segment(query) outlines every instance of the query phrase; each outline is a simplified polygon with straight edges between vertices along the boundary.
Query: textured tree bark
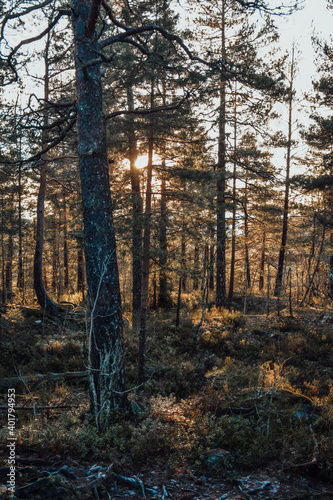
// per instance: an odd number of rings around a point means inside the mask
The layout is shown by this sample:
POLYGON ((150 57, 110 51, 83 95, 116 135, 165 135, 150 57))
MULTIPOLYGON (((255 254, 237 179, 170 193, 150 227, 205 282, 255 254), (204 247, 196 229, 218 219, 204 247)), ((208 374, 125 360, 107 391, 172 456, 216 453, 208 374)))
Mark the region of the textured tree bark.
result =
POLYGON ((84 226, 84 244, 86 271, 90 308, 89 355, 89 374, 91 407, 98 430, 103 430, 110 424, 114 412, 127 408, 127 399, 125 391, 124 356, 122 329, 122 313, 116 250, 116 246, 109 178, 109 169, 106 145, 106 132, 103 111, 102 84, 99 64, 88 64, 95 59, 99 48, 95 31, 90 23, 87 31, 87 22, 91 23, 91 8, 95 3, 88 0, 72 0, 72 20, 74 33, 77 98, 77 123, 78 147, 84 226))
MULTIPOLYGON (((137 148, 137 142, 135 134, 134 122, 132 117, 130 117, 128 127, 129 154, 131 187, 132 191, 132 274, 133 278, 132 287, 132 327, 135 332, 139 332, 140 324, 141 295, 142 287, 142 209, 142 201, 139 171, 136 167, 135 163, 138 155, 137 148)), ((131 86, 127 87, 127 96, 128 108, 131 112, 134 108, 133 90, 131 86)))

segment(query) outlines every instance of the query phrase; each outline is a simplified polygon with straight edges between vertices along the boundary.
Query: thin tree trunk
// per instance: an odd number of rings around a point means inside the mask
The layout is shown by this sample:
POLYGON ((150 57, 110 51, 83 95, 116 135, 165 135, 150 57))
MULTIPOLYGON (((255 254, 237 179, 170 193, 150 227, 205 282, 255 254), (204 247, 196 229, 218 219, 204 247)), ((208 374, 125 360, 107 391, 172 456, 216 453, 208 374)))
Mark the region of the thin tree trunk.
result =
POLYGON ((287 279, 287 283, 289 283, 289 312, 291 318, 293 316, 292 307, 292 275, 291 268, 289 268, 288 271, 287 279))
POLYGON ((323 250, 325 238, 326 230, 326 226, 324 226, 323 229, 321 241, 317 259, 310 281, 305 294, 300 304, 300 307, 302 307, 307 297, 313 289, 314 281, 315 278, 319 271, 320 267, 320 262, 323 250))
MULTIPOLYGON (((167 241, 167 226, 168 222, 167 203, 166 180, 165 176, 166 168, 166 144, 163 139, 161 150, 162 161, 161 165, 162 169, 160 211, 159 236, 159 248, 160 252, 159 263, 159 290, 158 305, 161 307, 168 308, 172 306, 172 301, 168 290, 167 267, 168 258, 167 257, 168 246, 167 241)), ((161 77, 162 89, 162 100, 164 107, 167 104, 166 99, 167 89, 164 73, 161 77)))
POLYGON ((6 255, 5 278, 6 300, 11 302, 13 298, 13 262, 14 248, 13 225, 12 218, 13 214, 14 202, 14 196, 12 193, 10 200, 9 208, 10 212, 9 213, 9 219, 7 223, 8 232, 7 249, 6 255))
MULTIPOLYGON (((48 166, 47 153, 43 156, 46 158, 40 169, 40 183, 37 201, 37 213, 36 236, 36 243, 34 259, 34 287, 39 305, 49 314, 60 317, 62 313, 61 308, 51 300, 46 291, 43 281, 43 257, 44 235, 45 202, 47 182, 47 170, 48 166)), ((45 72, 44 79, 44 99, 46 103, 49 98, 49 68, 48 55, 50 39, 48 35, 44 57, 45 72)), ((43 122, 44 128, 42 134, 42 144, 44 147, 47 143, 47 133, 48 119, 47 112, 45 112, 43 122)))
POLYGON ((2 303, 5 304, 6 302, 6 294, 5 273, 5 254, 4 233, 5 224, 4 215, 4 201, 2 197, 1 199, 1 213, 2 225, 1 240, 2 260, 1 264, 2 274, 2 303))
MULTIPOLYGON (((158 303, 159 307, 167 308, 171 306, 171 301, 168 290, 168 285, 166 269, 167 267, 167 206, 166 185, 166 181, 163 174, 161 181, 161 191, 160 212, 159 237, 159 247, 160 251, 159 264, 160 268, 159 277, 159 290, 158 303)), ((162 168, 165 167, 165 156, 162 160, 162 168)))
POLYGON ((211 243, 209 252, 210 252, 209 272, 209 285, 208 290, 214 290, 214 266, 215 254, 214 245, 212 244, 211 243))
POLYGON ((182 230, 181 239, 181 262, 182 282, 182 291, 186 292, 187 288, 186 273, 186 249, 185 232, 185 228, 184 215, 183 218, 182 230))
POLYGON ((58 290, 58 244, 57 246, 58 240, 58 234, 57 230, 58 230, 56 218, 55 213, 51 222, 52 226, 53 237, 52 248, 52 280, 51 284, 52 290, 54 294, 57 294, 58 290))
POLYGON ((201 284, 201 290, 203 290, 207 281, 208 277, 209 269, 208 270, 209 252, 209 245, 206 244, 204 247, 204 253, 203 272, 203 278, 201 284))
POLYGON ((292 125, 293 92, 294 94, 293 85, 295 68, 294 67, 294 46, 292 52, 291 71, 289 95, 289 105, 288 128, 287 150, 286 167, 285 193, 284 202, 282 233, 282 234, 277 273, 274 294, 278 298, 281 294, 284 262, 287 240, 289 205, 289 194, 290 188, 289 184, 290 178, 291 154, 292 125))
POLYGON ((68 225, 67 206, 66 193, 64 189, 63 194, 63 249, 63 263, 64 273, 63 286, 65 291, 68 291, 69 287, 69 261, 68 238, 68 225))
POLYGON ((13 297, 13 254, 14 250, 13 245, 13 235, 11 227, 10 230, 8 237, 7 249, 7 253, 5 273, 5 281, 6 297, 7 295, 6 300, 12 301, 13 297))
MULTIPOLYGON (((138 332, 140 327, 141 294, 142 292, 142 211, 142 200, 140 184, 140 174, 138 169, 135 164, 138 155, 137 148, 137 141, 135 132, 134 121, 131 116, 128 123, 128 136, 129 148, 128 153, 130 165, 130 173, 132 197, 132 286, 132 325, 133 331, 138 332)), ((133 88, 129 85, 127 89, 127 102, 129 111, 134 109, 133 88)))
POLYGON ((175 326, 178 327, 180 322, 180 315, 181 299, 182 281, 182 276, 180 276, 179 279, 178 293, 177 300, 176 318, 176 322, 175 326))
MULTIPOLYGON (((225 137, 226 115, 226 84, 221 74, 220 91, 219 122, 218 155, 217 172, 217 220, 216 224, 217 230, 216 239, 217 243, 216 258, 216 307, 221 308, 226 305, 226 242, 225 201, 226 179, 226 148, 225 137)), ((222 36, 221 57, 225 59, 225 0, 222 0, 222 36)))
POLYGON ((312 238, 310 251, 307 268, 307 272, 308 284, 310 281, 311 273, 312 261, 314 260, 315 254, 316 234, 316 212, 313 217, 313 225, 312 238))
POLYGON ((265 258, 265 254, 266 232, 264 229, 263 231, 262 248, 260 262, 260 268, 259 287, 260 292, 263 289, 264 285, 264 276, 265 258))
POLYGON ((248 189, 248 176, 246 172, 245 183, 245 189, 244 212, 244 225, 245 247, 245 258, 246 280, 246 290, 248 290, 251 286, 251 278, 250 263, 249 259, 248 236, 249 232, 248 227, 248 213, 247 209, 248 203, 247 197, 248 189))
POLYGON ((57 227, 57 253, 56 251, 57 259, 58 277, 58 281, 57 292, 58 302, 60 302, 63 292, 63 269, 61 259, 60 245, 61 237, 61 210, 59 213, 59 217, 57 227))
POLYGON ((230 275, 229 287, 228 300, 232 300, 233 296, 234 288, 235 263, 236 251, 236 163, 237 141, 237 84, 235 84, 234 103, 234 153, 235 159, 233 163, 233 176, 232 197, 233 201, 232 218, 232 225, 231 248, 230 275))
MULTIPOLYGON (((19 163, 18 180, 18 266, 17 283, 17 287, 20 291, 24 291, 24 278, 23 255, 23 241, 22 218, 22 163, 19 163)), ((19 156, 21 157, 21 146, 20 144, 19 156)))
POLYGON ((329 294, 330 298, 333 298, 333 256, 332 254, 329 258, 329 294))
MULTIPOLYGON (((146 342, 147 320, 148 313, 149 291, 150 250, 151 222, 152 175, 153 167, 154 132, 154 124, 153 115, 151 116, 149 127, 148 154, 146 198, 144 223, 143 244, 142 275, 142 295, 141 302, 140 325, 139 344, 138 367, 138 386, 142 389, 144 388, 145 380, 145 364, 146 342)), ((154 104, 154 75, 151 81, 151 94, 150 107, 153 108, 154 104)))
POLYGON ((198 236, 198 231, 196 231, 196 237, 194 249, 194 271, 193 286, 193 290, 198 290, 199 286, 198 276, 199 260, 199 255, 198 236))
MULTIPOLYGON (((85 299, 85 284, 84 261, 84 251, 83 238, 78 237, 77 240, 77 292, 81 293, 81 297, 82 303, 85 299)), ((81 227, 80 227, 78 232, 81 232, 81 227)))
POLYGON ((270 313, 270 277, 271 279, 270 272, 270 261, 268 258, 267 263, 267 317, 270 313))

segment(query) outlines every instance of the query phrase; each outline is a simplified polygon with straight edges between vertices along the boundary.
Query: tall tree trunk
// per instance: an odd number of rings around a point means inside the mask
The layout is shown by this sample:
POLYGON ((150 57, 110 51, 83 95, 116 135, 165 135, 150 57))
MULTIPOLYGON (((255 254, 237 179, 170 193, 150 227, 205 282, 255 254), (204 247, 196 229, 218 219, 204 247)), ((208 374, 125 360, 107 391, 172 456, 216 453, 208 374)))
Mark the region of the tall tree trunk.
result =
POLYGON ((125 408, 128 404, 125 390, 124 351, 122 329, 122 312, 118 268, 117 264, 115 232, 113 223, 108 161, 106 143, 106 131, 104 118, 101 76, 99 64, 89 65, 90 60, 96 60, 96 54, 99 50, 94 21, 95 17, 90 14, 96 3, 88 0, 72 0, 72 21, 74 30, 77 100, 77 121, 78 147, 84 226, 84 244, 87 280, 90 308, 89 353, 89 375, 91 406, 98 430, 103 430, 110 424, 113 411, 125 408))
POLYGON ((248 237, 249 232, 248 227, 248 213, 247 209, 248 203, 247 197, 248 189, 248 176, 246 172, 245 185, 245 189, 244 212, 244 228, 245 246, 244 251, 245 249, 245 258, 246 280, 246 290, 251 287, 251 281, 250 262, 249 258, 248 237))
POLYGON ((185 231, 185 227, 184 214, 183 217, 182 231, 181 238, 181 264, 182 284, 182 291, 186 292, 187 288, 186 273, 186 246, 185 231))
POLYGON ((5 273, 5 283, 6 295, 7 295, 6 299, 10 301, 12 301, 13 295, 13 250, 14 252, 13 237, 12 230, 10 230, 10 232, 8 236, 7 251, 7 255, 5 273))
MULTIPOLYGON (((226 148, 225 137, 226 115, 226 84, 221 74, 220 91, 219 122, 218 153, 217 174, 217 207, 216 212, 217 218, 216 227, 217 232, 216 239, 217 243, 216 258, 216 305, 219 309, 226 305, 226 226, 225 216, 226 214, 225 203, 226 177, 226 148)), ((222 31, 221 50, 221 57, 225 59, 226 52, 225 49, 225 0, 222 0, 222 16, 221 27, 222 31)))
MULTIPOLYGON (((82 295, 81 296, 81 300, 84 301, 85 299, 85 284, 84 261, 84 242, 83 238, 79 237, 77 239, 77 292, 82 295)), ((83 230, 81 229, 83 228, 79 227, 78 231, 79 233, 83 230)))
POLYGON ((64 189, 63 194, 63 263, 64 273, 63 286, 65 291, 68 291, 69 287, 69 261, 68 238, 68 227, 67 204, 66 193, 64 189))
POLYGON ((236 253, 236 163, 237 141, 237 84, 235 84, 234 103, 234 156, 235 158, 233 164, 233 176, 232 197, 233 201, 232 216, 232 225, 231 248, 230 275, 229 287, 228 300, 232 300, 233 296, 234 288, 235 261, 236 253))
MULTIPOLYGON (((158 305, 161 307, 168 308, 172 306, 172 301, 168 290, 167 267, 167 225, 168 221, 167 206, 166 177, 165 179, 166 165, 166 144, 163 139, 161 150, 161 165, 162 169, 161 188, 160 211, 160 220, 158 232, 160 256, 159 257, 159 288, 158 305)), ((164 72, 161 76, 162 90, 162 101, 164 106, 166 106, 167 87, 164 72)))
MULTIPOLYGON (((328 294, 331 299, 333 299, 333 255, 330 255, 329 258, 329 277, 328 294)), ((333 240, 333 231, 331 231, 330 234, 330 245, 332 248, 333 240)))
POLYGON ((262 248, 260 262, 260 266, 259 285, 259 289, 260 291, 263 289, 264 285, 264 276, 265 258, 265 254, 266 248, 265 250, 266 236, 266 232, 267 231, 263 230, 262 244, 262 248))
POLYGON ((13 265, 14 247, 13 228, 13 224, 12 220, 14 203, 14 195, 12 194, 10 199, 9 208, 10 212, 9 219, 7 223, 8 232, 7 249, 6 255, 5 276, 6 301, 12 301, 13 297, 13 265))
MULTIPOLYGON (((141 295, 142 291, 142 204, 143 206, 140 185, 140 175, 139 170, 135 164, 138 155, 137 148, 137 141, 135 133, 134 120, 130 116, 128 124, 128 132, 130 172, 132 199, 132 278, 132 326, 134 331, 138 332, 140 327, 141 295)), ((129 112, 134 110, 134 105, 133 90, 131 86, 127 87, 127 99, 129 112)))
MULTIPOLYGON (((23 241, 22 218, 22 163, 19 163, 18 180, 18 264, 17 283, 17 287, 20 291, 24 292, 24 277, 23 254, 23 241)), ((19 152, 19 156, 21 159, 21 144, 20 147, 19 152)), ((23 301, 24 303, 24 296, 23 301)))
MULTIPOLYGON (((142 274, 142 295, 141 302, 140 325, 139 344, 138 367, 138 385, 141 389, 144 387, 145 379, 145 365, 146 339, 148 308, 149 296, 149 281, 150 259, 150 247, 151 225, 151 209, 152 187, 153 156, 154 144, 154 122, 153 115, 151 115, 149 126, 148 155, 147 176, 146 198, 144 222, 143 245, 142 274)), ((151 86, 150 107, 153 108, 154 104, 154 75, 151 81, 151 86)))
MULTIPOLYGON (((44 235, 45 202, 47 182, 47 174, 48 162, 46 158, 40 169, 40 182, 37 203, 36 243, 34 258, 34 287, 39 305, 49 314, 56 316, 61 316, 62 310, 56 303, 51 300, 46 291, 43 280, 43 257, 44 235)), ((44 99, 46 103, 49 98, 49 65, 48 56, 50 40, 50 34, 47 39, 44 57, 44 65, 45 69, 44 82, 44 99)), ((47 132, 48 120, 47 111, 44 114, 43 122, 44 128, 42 134, 42 144, 44 147, 47 143, 47 132)), ((43 157, 47 157, 46 153, 43 157)))
POLYGON ((58 273, 57 274, 58 279, 57 294, 57 299, 60 303, 63 292, 63 269, 61 259, 60 245, 61 239, 61 212, 60 210, 59 215, 57 227, 57 238, 56 240, 57 244, 56 249, 58 273))
POLYGON ((209 246, 207 243, 204 247, 204 253, 203 272, 203 279, 201 283, 201 290, 204 290, 205 287, 208 279, 209 273, 209 246))
POLYGON ((4 215, 4 201, 2 197, 1 200, 1 220, 2 224, 1 233, 1 245, 2 257, 1 261, 2 281, 2 303, 5 304, 6 302, 6 294, 5 273, 5 254, 4 233, 5 224, 4 215))
MULTIPOLYGON (((166 186, 166 182, 163 172, 163 176, 161 180, 161 189, 160 212, 159 237, 159 247, 160 251, 159 262, 160 269, 159 276, 159 287, 158 306, 166 308, 171 306, 171 299, 168 292, 168 286, 166 269, 167 265, 167 205, 166 186)), ((162 160, 162 168, 164 171, 165 163, 165 156, 162 160)))
POLYGON ((52 246, 52 280, 51 284, 52 290, 54 294, 57 294, 58 290, 58 225, 56 220, 56 216, 54 213, 54 215, 51 222, 52 226, 53 237, 52 246))
POLYGON ((199 286, 198 274, 199 264, 199 247, 198 240, 199 236, 199 232, 196 228, 195 238, 194 255, 194 273, 193 286, 193 290, 198 290, 199 286))
POLYGON ((214 246, 212 243, 210 246, 210 252, 209 271, 209 288, 210 290, 214 290, 214 265, 215 255, 214 246))
POLYGON ((293 46, 292 53, 289 96, 288 101, 289 101, 288 132, 287 146, 286 169, 285 190, 283 216, 282 234, 277 273, 274 292, 274 296, 279 297, 281 294, 285 253, 287 240, 289 205, 289 194, 290 188, 289 184, 290 178, 291 152, 292 126, 292 119, 293 97, 294 92, 293 87, 295 69, 294 56, 294 48, 293 46))

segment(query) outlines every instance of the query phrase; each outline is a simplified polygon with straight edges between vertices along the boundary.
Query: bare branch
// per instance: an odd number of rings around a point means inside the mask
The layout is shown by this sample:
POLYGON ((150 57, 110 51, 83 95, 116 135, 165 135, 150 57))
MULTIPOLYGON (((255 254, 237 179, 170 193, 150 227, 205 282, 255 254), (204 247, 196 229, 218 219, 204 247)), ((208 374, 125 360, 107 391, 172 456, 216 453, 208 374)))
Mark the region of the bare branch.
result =
POLYGON ((147 25, 128 29, 123 33, 118 34, 108 38, 100 42, 100 47, 103 48, 112 45, 116 43, 123 42, 130 37, 137 34, 142 33, 149 32, 153 32, 157 31, 166 39, 172 42, 176 42, 183 50, 192 61, 198 62, 206 66, 213 67, 217 67, 220 71, 222 70, 226 72, 231 76, 235 76, 234 72, 225 66, 225 61, 221 60, 214 62, 210 62, 199 57, 194 55, 188 47, 184 43, 180 37, 176 35, 170 33, 160 26, 152 24, 154 25, 147 25))
MULTIPOLYGON (((113 14, 111 6, 108 5, 105 0, 102 0, 102 5, 104 8, 109 18, 114 25, 128 32, 129 29, 130 28, 123 23, 117 20, 113 14)), ((140 45, 136 42, 128 40, 125 40, 126 42, 131 44, 137 48, 143 53, 146 55, 149 55, 149 52, 142 46, 145 45, 144 41, 139 37, 137 37, 140 43, 140 45)), ((129 11, 130 10, 131 10, 129 6, 128 4, 129 11)))
POLYGON ((41 39, 52 30, 53 27, 57 24, 61 17, 66 16, 72 13, 68 10, 60 10, 57 15, 53 21, 49 23, 48 27, 39 34, 34 37, 28 39, 22 40, 17 46, 13 48, 9 55, 7 59, 7 63, 12 70, 14 72, 15 76, 13 81, 17 81, 18 76, 13 61, 13 57, 18 51, 22 46, 26 45, 41 39))
POLYGON ((8 20, 12 19, 16 19, 26 15, 35 10, 41 9, 42 8, 50 4, 54 0, 46 0, 43 2, 29 7, 25 10, 17 13, 11 14, 7 14, 4 18, 2 22, 1 29, 1 40, 4 38, 3 33, 8 20))
POLYGON ((53 182, 61 186, 67 191, 73 193, 81 193, 81 191, 80 190, 71 188, 58 179, 54 178, 49 178, 48 181, 48 183, 53 182))
POLYGON ((289 3, 289 5, 283 5, 282 2, 280 6, 274 7, 270 7, 265 0, 236 0, 241 6, 248 9, 257 10, 267 13, 279 15, 287 15, 300 8, 300 5, 305 2, 302 0, 295 0, 294 3, 289 3))
POLYGON ((114 112, 110 114, 105 117, 106 120, 122 115, 134 115, 132 114, 141 115, 147 115, 162 111, 169 111, 177 109, 179 109, 182 105, 190 96, 190 92, 187 92, 185 96, 179 101, 169 106, 158 106, 154 108, 148 109, 123 110, 121 110, 114 112))
POLYGON ((101 3, 107 14, 112 23, 116 26, 127 31, 129 28, 127 26, 116 19, 113 14, 112 9, 106 2, 105 0, 101 0, 103 1, 101 3))
POLYGON ((76 122, 76 116, 70 120, 68 124, 61 132, 58 136, 38 153, 26 159, 21 159, 17 161, 7 161, 3 159, 0 161, 4 164, 9 165, 15 165, 19 163, 23 164, 25 163, 29 163, 40 160, 43 156, 46 153, 59 144, 66 136, 68 132, 72 129, 76 122))

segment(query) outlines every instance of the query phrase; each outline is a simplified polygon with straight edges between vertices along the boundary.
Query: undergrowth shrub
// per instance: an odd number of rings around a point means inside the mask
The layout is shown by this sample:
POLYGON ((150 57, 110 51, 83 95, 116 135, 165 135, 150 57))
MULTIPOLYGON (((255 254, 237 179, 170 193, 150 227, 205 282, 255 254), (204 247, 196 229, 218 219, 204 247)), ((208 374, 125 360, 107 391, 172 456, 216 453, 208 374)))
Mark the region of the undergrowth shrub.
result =
MULTIPOLYGON (((181 295, 181 308, 186 310, 187 311, 191 311, 196 309, 201 305, 202 297, 202 292, 200 291, 194 290, 191 292, 182 292, 181 295)), ((177 306, 178 296, 178 291, 175 291, 171 293, 171 297, 173 306, 175 307, 177 306)))

